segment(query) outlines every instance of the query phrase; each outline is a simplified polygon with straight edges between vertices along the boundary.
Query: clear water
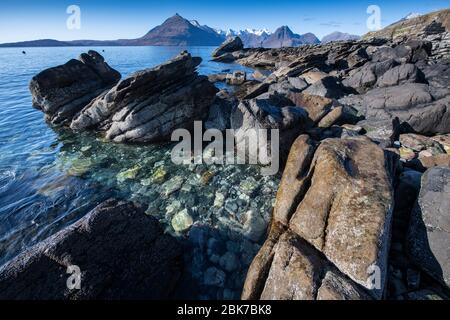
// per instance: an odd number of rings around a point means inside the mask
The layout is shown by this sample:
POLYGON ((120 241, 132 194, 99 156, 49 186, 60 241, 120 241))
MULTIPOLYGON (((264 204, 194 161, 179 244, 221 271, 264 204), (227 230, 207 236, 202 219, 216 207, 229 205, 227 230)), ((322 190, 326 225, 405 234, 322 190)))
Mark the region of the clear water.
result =
MULTIPOLYGON (((262 177, 258 166, 242 165, 219 166, 215 165, 174 165, 170 160, 171 145, 126 146, 109 143, 92 134, 74 134, 68 130, 52 128, 44 122, 42 113, 32 108, 28 85, 31 77, 43 69, 64 63, 91 48, 4 48, 0 49, 0 266, 26 248, 51 235, 78 219, 103 200, 112 197, 130 199, 148 208, 146 213, 159 219, 168 232, 178 237, 186 248, 185 253, 186 270, 179 289, 180 297, 209 299, 222 298, 239 298, 248 265, 258 250, 270 219, 273 201, 279 177, 262 177), (187 231, 175 232, 172 223, 173 217, 186 208, 194 223, 187 231)), ((109 64, 126 76, 137 70, 157 65, 186 49, 193 55, 202 57, 203 61, 199 68, 201 74, 218 73, 225 69, 252 71, 241 66, 210 62, 209 58, 214 47, 103 47, 94 49, 101 53, 109 64)))

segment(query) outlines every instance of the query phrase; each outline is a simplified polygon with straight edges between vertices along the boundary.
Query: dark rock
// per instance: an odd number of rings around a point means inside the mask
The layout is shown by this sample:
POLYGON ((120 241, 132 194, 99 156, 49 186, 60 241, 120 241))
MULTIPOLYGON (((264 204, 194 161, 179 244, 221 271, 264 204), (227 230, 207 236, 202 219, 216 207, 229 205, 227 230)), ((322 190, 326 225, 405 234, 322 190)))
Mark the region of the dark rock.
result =
POLYGON ((117 83, 120 79, 120 73, 110 67, 99 53, 91 50, 87 53, 82 53, 78 60, 73 59, 63 65, 44 70, 32 78, 29 86, 32 96, 33 106, 41 110, 45 113, 47 120, 55 124, 63 124, 70 123, 75 114, 79 112, 97 96, 117 83))
POLYGON ((246 73, 242 71, 236 71, 231 74, 227 74, 226 78, 226 82, 232 85, 240 85, 244 83, 247 80, 246 73))
POLYGON ((155 219, 144 214, 143 210, 129 203, 113 200, 108 200, 97 207, 80 220, 22 253, 0 269, 0 299, 136 299, 162 299, 170 297, 181 271, 182 253, 181 247, 174 238, 165 234, 159 224, 155 219), (68 290, 66 283, 69 276, 66 271, 70 265, 77 265, 81 272, 81 289, 68 290))
POLYGON ((238 36, 234 37, 230 37, 216 49, 214 51, 212 54, 213 57, 218 57, 224 55, 224 54, 233 52, 241 50, 244 48, 242 41, 238 36))
POLYGON ((448 286, 450 285, 450 177, 450 167, 435 167, 426 171, 422 177, 421 188, 417 203, 412 213, 411 222, 408 232, 408 251, 411 258, 421 269, 439 281, 448 286))
POLYGON ((425 79, 423 74, 415 65, 411 64, 403 64, 389 70, 383 74, 379 79, 378 77, 377 86, 380 87, 385 87, 397 85, 405 83, 424 83, 425 79))
MULTIPOLYGON (((279 129, 280 145, 280 156, 282 157, 288 154, 290 146, 294 140, 302 131, 307 129, 308 123, 308 116, 304 109, 300 107, 293 106, 290 100, 280 95, 267 93, 250 100, 245 100, 241 102, 231 116, 231 126, 235 131, 236 142, 239 143, 252 137, 253 130, 262 129, 279 129)), ((266 137, 259 137, 257 144, 257 151, 261 148, 266 148, 270 149, 270 131, 266 137)), ((255 154, 249 154, 252 156, 258 156, 255 154)), ((250 153, 254 149, 250 148, 250 153)))
POLYGON ((306 88, 307 88, 308 84, 301 78, 297 77, 289 77, 288 80, 289 82, 295 89, 300 91, 306 88))
POLYGON ((209 81, 214 83, 217 82, 225 82, 227 75, 228 74, 214 74, 208 75, 208 79, 209 81))
POLYGON ((360 48, 349 54, 346 60, 347 62, 348 68, 352 69, 358 67, 362 65, 368 61, 369 57, 365 49, 366 48, 360 48))
POLYGON ((303 92, 302 93, 290 92, 287 96, 295 105, 304 108, 307 112, 310 119, 315 123, 317 123, 330 111, 332 107, 338 105, 335 101, 331 99, 315 95, 311 95, 303 92))
POLYGON ((230 119, 232 112, 236 106, 237 102, 233 99, 228 99, 224 98, 216 97, 216 99, 212 106, 210 107, 209 112, 208 118, 205 124, 205 129, 213 129, 224 130, 230 128, 230 119))
POLYGON ((183 52, 172 60, 153 68, 140 71, 121 81, 109 91, 101 95, 84 108, 71 123, 71 128, 78 131, 92 129, 104 132, 107 139, 117 142, 150 142, 169 139, 173 130, 179 128, 191 129, 194 121, 203 119, 213 101, 218 90, 208 81, 207 77, 197 75, 196 68, 200 63, 202 58, 192 57, 188 52, 183 52))
POLYGON ((345 95, 346 91, 340 82, 338 82, 336 78, 331 76, 328 76, 316 82, 306 89, 304 93, 330 98, 339 98, 345 95))
POLYGON ((351 71, 348 78, 344 79, 342 83, 346 86, 350 87, 354 89, 360 93, 362 93, 373 87, 376 83, 379 76, 380 77, 387 71, 393 67, 398 64, 393 59, 389 59, 381 62, 368 62, 363 66, 357 69, 351 71))
POLYGON ((450 95, 433 91, 433 88, 425 84, 411 83, 407 83, 402 85, 384 88, 378 88, 371 90, 362 96, 362 100, 361 104, 356 103, 352 105, 362 113, 369 120, 375 120, 379 121, 388 120, 398 117, 401 123, 407 123, 409 130, 422 134, 445 133, 450 132, 450 95))

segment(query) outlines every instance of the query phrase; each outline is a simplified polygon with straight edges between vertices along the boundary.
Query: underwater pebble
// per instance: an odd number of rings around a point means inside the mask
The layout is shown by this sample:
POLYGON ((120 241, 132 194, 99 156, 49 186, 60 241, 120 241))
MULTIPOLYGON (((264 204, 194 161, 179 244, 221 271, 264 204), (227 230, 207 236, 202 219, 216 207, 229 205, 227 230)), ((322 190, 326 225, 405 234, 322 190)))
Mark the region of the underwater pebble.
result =
POLYGON ((211 267, 206 270, 204 277, 204 284, 207 285, 222 287, 224 286, 226 278, 226 273, 221 270, 215 267, 211 267))
POLYGON ((184 209, 176 214, 172 219, 171 222, 172 226, 175 231, 180 232, 187 230, 193 224, 193 220, 191 216, 189 214, 187 209, 184 209))

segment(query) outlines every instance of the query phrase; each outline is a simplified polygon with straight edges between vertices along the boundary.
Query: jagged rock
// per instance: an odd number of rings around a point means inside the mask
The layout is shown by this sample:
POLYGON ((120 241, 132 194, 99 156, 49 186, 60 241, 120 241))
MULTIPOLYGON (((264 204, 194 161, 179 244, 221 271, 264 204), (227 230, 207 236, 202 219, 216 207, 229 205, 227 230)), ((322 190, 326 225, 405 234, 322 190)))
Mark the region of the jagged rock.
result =
POLYGON ((240 85, 244 83, 247 79, 246 77, 246 73, 242 71, 236 71, 231 74, 227 74, 226 78, 226 82, 232 85, 240 85))
POLYGON ((234 36, 236 37, 231 37, 229 38, 216 49, 214 51, 212 54, 213 57, 218 57, 224 55, 224 54, 233 52, 241 50, 244 48, 242 41, 238 36, 234 36))
POLYGON ((322 267, 322 261, 314 250, 300 239, 291 233, 287 232, 281 236, 274 248, 274 257, 262 292, 260 298, 263 300, 313 300, 319 287, 320 275, 322 267))
POLYGON ((431 42, 427 41, 417 40, 409 40, 394 47, 390 46, 384 46, 377 49, 372 55, 372 61, 379 62, 388 60, 393 59, 400 63, 414 63, 426 59, 431 52, 431 42))
POLYGON ((322 71, 318 70, 312 70, 302 74, 300 77, 304 79, 309 85, 316 83, 316 82, 321 80, 326 77, 329 76, 328 74, 322 71))
MULTIPOLYGON (((367 287, 368 269, 371 265, 376 265, 381 269, 382 284, 385 279, 390 226, 392 215, 392 203, 393 199, 391 183, 391 167, 386 168, 385 156, 382 150, 373 143, 365 139, 357 138, 329 139, 322 142, 315 154, 311 166, 311 185, 300 203, 290 221, 290 228, 321 251, 343 272, 359 284, 367 287)), ((380 295, 382 288, 373 291, 380 295)))
POLYGON ((420 68, 424 74, 425 78, 429 85, 438 88, 446 88, 450 87, 450 63, 445 61, 426 64, 420 64, 420 68))
POLYGON ((277 196, 274 211, 274 222, 269 239, 263 246, 249 270, 243 298, 259 298, 259 292, 261 298, 317 298, 315 294, 323 284, 322 296, 350 297, 357 298, 366 297, 363 289, 361 295, 352 293, 361 291, 347 290, 348 286, 355 287, 363 286, 375 297, 380 298, 383 292, 387 274, 387 260, 393 204, 392 179, 394 167, 392 154, 384 154, 383 150, 366 138, 327 139, 322 141, 314 153, 314 147, 307 136, 300 136, 292 146, 277 196), (338 293, 327 292, 330 284, 317 282, 318 274, 323 274, 330 262, 313 262, 322 255, 314 252, 320 252, 339 269, 339 273, 349 277, 338 293), (369 281, 370 269, 374 265, 379 267, 380 287, 373 287, 369 281), (301 238, 310 244, 299 245, 301 238), (286 255, 297 256, 286 261, 286 255), (289 268, 280 269, 280 265, 289 265, 289 268), (285 228, 289 229, 279 238, 285 228))
MULTIPOLYGON (((236 143, 240 143, 252 137, 253 130, 262 129, 279 129, 280 145, 280 156, 286 155, 291 145, 294 140, 302 130, 306 130, 308 125, 308 116, 304 109, 300 107, 293 106, 291 101, 279 95, 264 94, 254 99, 242 101, 233 112, 231 118, 231 128, 235 130, 235 135, 236 143)), ((258 156, 252 152, 259 152, 260 148, 264 148, 268 149, 268 155, 270 155, 270 138, 271 134, 269 131, 266 136, 259 135, 258 141, 254 141, 249 145, 253 147, 255 142, 258 147, 254 148, 250 147, 248 151, 251 157, 258 156)))
POLYGON ((369 120, 375 120, 380 121, 387 120, 391 120, 398 116, 400 122, 406 122, 409 128, 414 131, 421 134, 445 133, 450 132, 450 95, 446 95, 445 92, 438 92, 433 90, 433 88, 425 84, 411 83, 385 88, 377 88, 369 91, 361 97, 361 104, 355 103, 349 103, 360 111, 369 120))
POLYGON ((423 83, 425 80, 423 73, 413 64, 403 64, 389 70, 383 74, 379 79, 378 77, 377 86, 380 87, 385 87, 397 85, 405 83, 423 83))
POLYGON ((450 167, 435 167, 428 170, 423 174, 421 181, 421 188, 416 206, 413 211, 408 232, 408 251, 411 258, 420 268, 440 282, 450 286, 450 167))
POLYGON ((346 59, 348 68, 352 69, 358 67, 362 65, 366 62, 368 61, 369 57, 367 53, 365 48, 360 48, 349 54, 346 59))
POLYGON ((308 85, 302 78, 298 77, 289 77, 288 80, 289 82, 295 89, 300 91, 306 88, 307 88, 308 85))
POLYGON ((143 210, 129 203, 113 200, 108 200, 97 207, 80 220, 45 240, 30 248, 9 262, 0 269, 0 298, 5 299, 111 299, 162 299, 170 297, 181 273, 182 253, 181 247, 174 238, 165 234, 156 219, 145 215, 143 210), (77 265, 81 272, 81 290, 68 290, 66 282, 69 276, 66 271, 70 265, 77 265))
POLYGON ((332 107, 336 105, 335 101, 331 99, 315 95, 311 95, 303 92, 302 93, 290 92, 287 96, 295 105, 300 106, 306 110, 310 119, 315 123, 317 123, 330 111, 332 107))
POLYGON ((369 62, 357 69, 352 70, 347 78, 342 81, 345 86, 350 87, 354 89, 360 93, 362 93, 373 87, 376 83, 379 76, 380 77, 386 72, 398 64, 394 59, 390 59, 380 62, 369 62))
POLYGON ((95 51, 91 50, 86 53, 81 54, 78 60, 73 59, 62 65, 44 70, 32 78, 29 86, 32 96, 33 106, 41 110, 45 113, 47 120, 54 124, 65 124, 70 123, 75 114, 88 104, 96 97, 104 91, 110 88, 120 80, 121 74, 113 69, 105 62, 103 57, 95 51))
POLYGON ((341 107, 337 107, 333 109, 330 112, 322 118, 318 124, 319 129, 320 128, 328 128, 330 127, 342 118, 344 114, 343 108, 341 107))
POLYGON ((317 293, 316 300, 371 300, 371 297, 357 286, 340 273, 336 271, 331 269, 326 272, 319 289, 317 293))
POLYGON ((282 234, 279 239, 271 238, 266 242, 257 257, 251 265, 245 285, 242 299, 285 300, 354 300, 371 299, 364 290, 343 275, 333 266, 315 249, 292 232, 288 231, 282 234), (265 280, 260 277, 254 277, 256 271, 265 275, 265 280), (266 252, 264 256, 260 256, 262 252, 266 252))
POLYGON ((400 134, 399 140, 402 146, 409 148, 417 152, 424 150, 428 150, 432 151, 432 154, 441 154, 446 152, 443 146, 432 138, 417 134, 411 133, 406 134, 400 134))
POLYGON ((214 83, 217 82, 222 82, 226 81, 227 75, 228 74, 212 74, 207 76, 209 81, 214 83))
POLYGON ((210 108, 207 121, 205 123, 205 129, 213 129, 224 130, 230 128, 230 118, 232 112, 236 106, 237 103, 234 98, 226 97, 221 98, 222 97, 218 96, 210 108))
POLYGON ((109 91, 102 94, 83 109, 71 123, 71 128, 78 131, 89 129, 93 129, 105 132, 106 139, 118 142, 150 142, 168 139, 175 128, 191 128, 195 120, 202 120, 213 102, 217 89, 209 82, 205 76, 199 76, 196 71, 196 67, 200 64, 202 58, 192 57, 188 52, 183 52, 172 60, 153 68, 140 71, 121 81, 109 91))
POLYGON ((450 134, 446 134, 442 135, 437 135, 433 137, 430 138, 436 141, 441 145, 442 145, 445 151, 449 154, 450 154, 450 134))
POLYGON ((440 166, 450 166, 450 154, 436 154, 438 155, 433 155, 421 157, 412 160, 405 163, 405 167, 406 166, 410 167, 416 170, 423 171, 430 168, 440 166))
POLYGON ((316 82, 306 89, 305 88, 304 93, 330 98, 339 98, 345 95, 345 89, 340 82, 338 82, 336 78, 331 76, 329 76, 321 79, 316 82))
MULTIPOLYGON (((272 94, 278 94, 276 93, 287 95, 291 92, 296 92, 300 91, 287 79, 294 79, 292 78, 286 78, 270 85, 268 89, 268 92, 272 94)), ((301 83, 297 83, 300 85, 301 87, 301 83)))
POLYGON ((315 148, 315 143, 310 139, 308 135, 300 135, 294 142, 291 147, 281 181, 277 193, 273 214, 273 219, 278 222, 287 226, 290 218, 295 210, 298 202, 298 195, 304 194, 305 191, 308 186, 308 170, 314 154, 315 148))

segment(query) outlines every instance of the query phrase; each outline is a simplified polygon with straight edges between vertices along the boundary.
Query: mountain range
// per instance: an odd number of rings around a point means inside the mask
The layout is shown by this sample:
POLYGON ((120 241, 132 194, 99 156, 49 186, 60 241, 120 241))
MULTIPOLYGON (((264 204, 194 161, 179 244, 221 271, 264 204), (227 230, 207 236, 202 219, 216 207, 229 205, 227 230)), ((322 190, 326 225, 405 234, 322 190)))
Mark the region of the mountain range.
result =
MULTIPOLYGON (((247 29, 238 31, 230 30, 226 31, 212 28, 201 24, 195 20, 190 21, 176 14, 166 20, 160 25, 155 27, 142 37, 135 39, 130 39, 108 40, 104 41, 98 40, 84 40, 62 41, 51 39, 45 39, 11 43, 0 44, 0 47, 49 47, 72 46, 183 46, 219 46, 227 37, 234 36, 239 36, 243 42, 245 47, 258 47, 275 48, 320 43, 320 40, 312 33, 307 33, 300 35, 295 33, 287 26, 280 27, 272 33, 265 29, 260 30, 254 29, 247 29)), ((342 33, 336 32, 329 36, 324 38, 328 41, 335 41, 353 39, 358 37, 342 33)))
POLYGON ((356 40, 360 39, 360 36, 356 35, 349 34, 336 31, 330 34, 323 37, 321 41, 321 43, 327 43, 335 41, 339 41, 356 40))

